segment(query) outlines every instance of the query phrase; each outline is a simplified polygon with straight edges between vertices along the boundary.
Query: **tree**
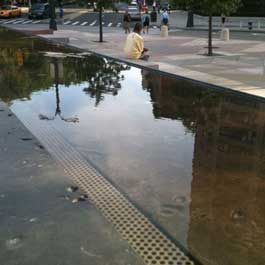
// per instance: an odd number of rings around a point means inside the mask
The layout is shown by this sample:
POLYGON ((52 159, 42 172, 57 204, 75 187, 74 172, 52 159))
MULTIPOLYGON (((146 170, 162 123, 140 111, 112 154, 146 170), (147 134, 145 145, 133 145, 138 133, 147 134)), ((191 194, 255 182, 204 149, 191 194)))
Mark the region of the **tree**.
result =
POLYGON ((218 14, 219 15, 223 14, 228 15, 234 12, 239 8, 241 1, 242 0, 172 0, 177 6, 187 8, 185 9, 192 10, 193 12, 196 3, 196 8, 199 8, 199 10, 209 16, 208 33, 209 31, 208 38, 208 55, 211 56, 213 55, 212 36, 212 19, 213 15, 218 14))

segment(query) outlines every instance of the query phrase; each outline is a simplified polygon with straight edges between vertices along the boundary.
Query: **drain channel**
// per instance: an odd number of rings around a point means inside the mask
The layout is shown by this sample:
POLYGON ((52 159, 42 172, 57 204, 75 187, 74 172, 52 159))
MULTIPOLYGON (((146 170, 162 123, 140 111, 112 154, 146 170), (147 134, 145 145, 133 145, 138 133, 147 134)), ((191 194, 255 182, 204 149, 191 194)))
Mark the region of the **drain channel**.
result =
POLYGON ((145 264, 152 265, 194 265, 195 263, 187 256, 169 239, 142 214, 134 205, 94 168, 87 162, 77 150, 73 148, 69 142, 65 140, 50 123, 37 120, 33 121, 25 117, 20 117, 20 119, 26 126, 42 143, 48 151, 63 168, 73 179, 77 184, 87 195, 89 199, 103 215, 115 228, 137 254, 141 256, 145 264))

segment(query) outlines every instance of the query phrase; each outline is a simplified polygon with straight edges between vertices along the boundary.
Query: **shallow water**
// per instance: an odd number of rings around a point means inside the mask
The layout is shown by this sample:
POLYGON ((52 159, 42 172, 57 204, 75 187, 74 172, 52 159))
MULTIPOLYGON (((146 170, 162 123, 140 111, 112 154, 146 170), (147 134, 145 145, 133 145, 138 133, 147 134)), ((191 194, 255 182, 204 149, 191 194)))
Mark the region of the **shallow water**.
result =
POLYGON ((40 117, 40 123, 49 122, 80 152, 90 161, 153 220, 166 231, 203 264, 240 265, 248 264, 260 265, 265 263, 265 168, 264 162, 265 132, 265 103, 225 93, 215 92, 189 83, 131 67, 88 54, 75 54, 71 51, 21 37, 11 36, 3 41, 2 35, 7 32, 0 32, 1 61, 0 70, 0 98, 9 104, 12 110, 18 117, 30 119, 40 117))

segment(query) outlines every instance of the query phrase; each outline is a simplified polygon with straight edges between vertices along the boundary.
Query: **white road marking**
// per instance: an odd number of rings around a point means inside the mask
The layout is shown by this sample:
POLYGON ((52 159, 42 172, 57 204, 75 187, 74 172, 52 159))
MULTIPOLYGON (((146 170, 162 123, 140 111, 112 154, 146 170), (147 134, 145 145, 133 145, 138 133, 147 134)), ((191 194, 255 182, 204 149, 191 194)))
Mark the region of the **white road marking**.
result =
POLYGON ((69 20, 69 21, 64 22, 64 25, 67 25, 71 23, 72 21, 69 20))
POLYGON ((86 21, 82 23, 81 26, 84 26, 89 23, 86 21))
POLYGON ((37 24, 41 22, 40 20, 36 20, 38 21, 33 21, 33 24, 37 24))
POLYGON ((21 23, 25 21, 25 19, 21 20, 19 20, 13 23, 13 24, 17 24, 21 23))
POLYGON ((102 25, 106 24, 104 23, 106 22, 102 22, 102 25))
POLYGON ((72 25, 76 25, 79 24, 79 21, 75 21, 77 22, 72 23, 72 25))
POLYGON ((32 22, 32 20, 28 20, 22 23, 23 24, 28 24, 32 22))
POLYGON ((108 25, 108 27, 111 27, 113 23, 111 21, 108 25))
POLYGON ((121 25, 121 23, 119 23, 118 22, 117 27, 120 27, 121 25))
POLYGON ((94 21, 90 24, 90 26, 94 26, 95 25, 97 21, 96 20, 94 21))
POLYGON ((8 24, 12 23, 16 21, 16 18, 15 20, 13 19, 14 20, 9 20, 3 23, 4 24, 8 24))

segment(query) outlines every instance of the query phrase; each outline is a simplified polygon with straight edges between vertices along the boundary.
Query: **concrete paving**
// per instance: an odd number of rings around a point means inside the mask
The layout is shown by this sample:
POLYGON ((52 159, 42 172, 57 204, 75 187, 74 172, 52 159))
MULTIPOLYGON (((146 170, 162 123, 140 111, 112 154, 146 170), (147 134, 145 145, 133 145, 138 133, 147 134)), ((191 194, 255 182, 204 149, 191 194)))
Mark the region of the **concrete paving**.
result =
POLYGON ((117 265, 131 264, 135 265, 142 264, 141 259, 132 252, 126 242, 121 240, 119 235, 89 201, 73 204, 72 200, 81 194, 80 190, 74 193, 68 192, 67 188, 74 184, 64 171, 53 159, 41 144, 26 128, 11 111, 8 106, 0 101, 0 166, 1 170, 0 177, 0 248, 1 264, 10 265, 18 264, 23 265, 30 265, 37 264, 42 265, 67 264, 100 265, 104 264, 117 265))
MULTIPOLYGON (((159 29, 152 29, 149 35, 144 35, 145 43, 146 47, 150 49, 151 58, 147 64, 140 61, 133 61, 134 64, 141 66, 158 66, 161 71, 179 76, 213 85, 230 89, 239 92, 260 97, 265 97, 265 43, 259 40, 243 39, 233 39, 226 42, 220 40, 218 34, 214 35, 214 46, 219 48, 215 50, 216 55, 212 57, 206 56, 207 39, 203 37, 188 35, 187 32, 179 31, 174 31, 174 36, 170 36, 165 38, 160 37, 160 33, 159 29)), ((105 43, 98 43, 98 32, 94 29, 89 32, 82 29, 82 27, 76 27, 74 31, 71 27, 62 26, 52 35, 46 35, 42 37, 51 39, 56 38, 69 38, 70 45, 125 61, 132 62, 126 59, 123 53, 123 48, 126 36, 122 31, 113 29, 109 30, 104 33, 105 43)), ((21 25, 20 30, 24 30, 29 27, 26 25, 21 25)), ((12 27, 11 24, 6 26, 12 27)))

